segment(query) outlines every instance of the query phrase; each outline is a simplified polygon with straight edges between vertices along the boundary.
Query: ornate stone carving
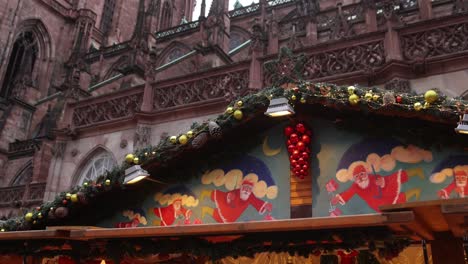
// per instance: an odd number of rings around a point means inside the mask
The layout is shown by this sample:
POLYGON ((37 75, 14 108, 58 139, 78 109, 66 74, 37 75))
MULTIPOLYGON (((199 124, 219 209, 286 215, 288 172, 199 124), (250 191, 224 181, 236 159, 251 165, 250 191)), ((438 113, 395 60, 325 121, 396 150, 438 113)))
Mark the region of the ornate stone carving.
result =
POLYGON ((346 73, 373 68, 381 66, 385 63, 385 54, 383 41, 376 41, 369 43, 363 44, 317 54, 309 55, 306 60, 303 73, 304 79, 314 79, 333 75, 346 73))
POLYGON ((251 45, 250 47, 251 51, 263 51, 266 46, 267 40, 266 32, 265 32, 257 18, 253 21, 253 25, 251 31, 251 45))
POLYGON ((66 148, 67 143, 64 141, 57 141, 55 144, 53 150, 52 148, 52 153, 54 157, 59 158, 64 156, 66 148))
POLYGON ((122 139, 120 143, 120 148, 124 149, 125 148, 128 146, 128 141, 126 139, 122 139))
POLYGON ((96 103, 91 103, 75 108, 73 113, 72 122, 74 126, 78 127, 87 126, 101 122, 110 121, 123 118, 130 117, 141 108, 141 106, 143 99, 143 92, 137 93, 121 97, 111 98, 105 101, 96 103))
POLYGON ((243 69, 233 72, 225 73, 191 81, 179 83, 169 86, 154 88, 154 109, 159 110, 171 107, 181 106, 187 104, 206 101, 211 99, 222 98, 228 93, 234 97, 243 95, 248 91, 249 69, 243 69))
POLYGON ((432 29, 426 31, 408 34, 401 36, 401 45, 404 58, 412 61, 425 59, 442 55, 455 53, 468 50, 468 22, 432 29))
POLYGON ((151 134, 152 130, 150 126, 139 124, 138 124, 135 131, 134 140, 134 149, 139 149, 150 145, 151 143, 151 134))
POLYGON ((395 78, 390 81, 386 83, 384 87, 386 90, 390 90, 399 93, 407 93, 411 92, 411 89, 409 80, 399 78, 395 78))

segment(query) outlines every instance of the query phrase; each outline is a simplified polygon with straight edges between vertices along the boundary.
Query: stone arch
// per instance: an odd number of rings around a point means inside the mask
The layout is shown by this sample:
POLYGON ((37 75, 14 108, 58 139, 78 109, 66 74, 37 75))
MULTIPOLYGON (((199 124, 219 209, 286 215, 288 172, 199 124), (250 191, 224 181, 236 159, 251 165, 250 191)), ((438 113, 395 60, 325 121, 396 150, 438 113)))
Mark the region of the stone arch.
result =
POLYGON ((101 175, 106 171, 117 165, 116 160, 112 152, 102 145, 98 145, 88 152, 84 157, 77 167, 74 175, 71 182, 72 186, 80 185, 84 182, 90 180, 94 180, 101 175))
POLYGON ((234 49, 249 39, 250 39, 250 33, 246 30, 240 27, 236 26, 231 26, 230 29, 230 35, 229 46, 229 50, 233 50, 234 49))
POLYGON ((102 80, 104 80, 103 81, 111 78, 114 76, 115 76, 120 73, 119 69, 123 68, 124 66, 129 64, 130 62, 129 56, 125 55, 121 57, 117 60, 117 61, 113 63, 104 76, 102 80))
POLYGON ((190 52, 191 50, 188 46, 178 41, 173 41, 161 52, 159 56, 159 60, 157 62, 157 66, 160 66, 170 62, 190 52))
POLYGON ((32 160, 30 160, 26 162, 11 180, 9 184, 9 186, 15 186, 26 185, 26 184, 31 182, 32 181, 33 173, 33 164, 32 160))
MULTIPOLYGON (((13 38, 13 45, 8 49, 7 66, 2 74, 1 82, 3 90, 6 86, 12 84, 4 82, 11 82, 15 77, 11 72, 11 67, 14 67, 14 62, 15 58, 13 58, 14 48, 17 41, 18 40, 26 35, 34 40, 34 43, 37 47, 37 51, 34 58, 35 62, 31 71, 28 77, 31 81, 30 85, 33 87, 47 89, 47 85, 45 85, 48 81, 49 76, 47 76, 48 69, 54 55, 54 49, 49 32, 44 24, 40 19, 30 19, 19 22, 13 38)), ((7 95, 12 91, 4 93, 7 95)))

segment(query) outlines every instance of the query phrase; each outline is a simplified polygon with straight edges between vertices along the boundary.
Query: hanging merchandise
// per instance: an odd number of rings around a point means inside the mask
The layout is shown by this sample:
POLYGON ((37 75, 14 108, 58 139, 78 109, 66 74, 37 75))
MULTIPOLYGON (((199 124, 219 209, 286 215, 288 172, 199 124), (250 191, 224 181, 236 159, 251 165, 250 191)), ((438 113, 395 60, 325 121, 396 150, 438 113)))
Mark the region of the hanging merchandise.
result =
POLYGON ((290 168, 293 175, 299 179, 303 179, 309 175, 310 169, 310 141, 311 132, 306 127, 303 123, 299 123, 294 126, 289 126, 285 128, 284 132, 287 139, 287 148, 289 153, 290 163, 290 168))

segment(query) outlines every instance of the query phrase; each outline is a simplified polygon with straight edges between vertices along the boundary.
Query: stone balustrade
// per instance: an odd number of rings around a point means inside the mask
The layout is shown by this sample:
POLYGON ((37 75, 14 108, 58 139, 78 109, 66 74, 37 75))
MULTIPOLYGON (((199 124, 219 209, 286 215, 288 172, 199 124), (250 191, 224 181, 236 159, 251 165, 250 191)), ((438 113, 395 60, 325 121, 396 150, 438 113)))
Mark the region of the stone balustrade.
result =
POLYGON ((41 203, 43 200, 46 184, 47 183, 33 183, 34 184, 7 187, 0 188, 0 207, 5 207, 25 205, 32 205, 41 203))

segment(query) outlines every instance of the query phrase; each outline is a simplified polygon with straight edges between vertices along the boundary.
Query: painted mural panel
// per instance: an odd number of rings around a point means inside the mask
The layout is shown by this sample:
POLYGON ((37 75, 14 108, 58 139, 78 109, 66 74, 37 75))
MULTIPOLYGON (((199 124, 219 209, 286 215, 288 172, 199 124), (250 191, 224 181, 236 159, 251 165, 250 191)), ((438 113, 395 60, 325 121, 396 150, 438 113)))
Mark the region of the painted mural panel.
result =
POLYGON ((289 218, 289 168, 283 165, 288 163, 288 156, 285 150, 282 132, 282 124, 260 136, 263 143, 253 147, 250 152, 233 161, 226 162, 205 172, 189 182, 172 185, 159 190, 146 186, 144 191, 138 195, 142 197, 140 203, 131 208, 124 208, 113 217, 98 225, 109 227, 176 226, 209 223, 224 223, 280 219, 289 218))
POLYGON ((314 137, 320 146, 320 150, 317 154, 320 168, 317 178, 319 192, 314 194, 313 216, 334 216, 372 213, 379 212, 379 206, 413 201, 443 199, 458 197, 467 197, 467 175, 468 155, 464 155, 461 149, 449 148, 440 150, 426 149, 410 144, 404 144, 393 137, 373 137, 371 133, 364 135, 337 129, 332 122, 320 120, 313 120, 309 122, 311 127, 320 127, 315 132, 314 137))

